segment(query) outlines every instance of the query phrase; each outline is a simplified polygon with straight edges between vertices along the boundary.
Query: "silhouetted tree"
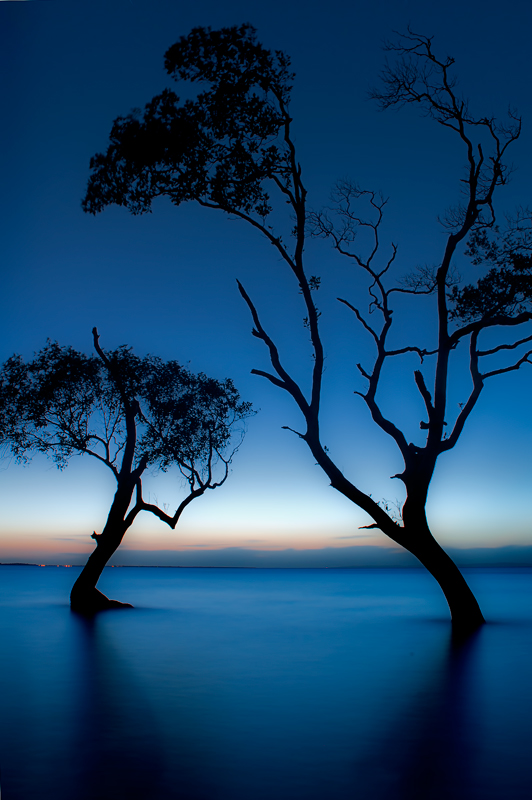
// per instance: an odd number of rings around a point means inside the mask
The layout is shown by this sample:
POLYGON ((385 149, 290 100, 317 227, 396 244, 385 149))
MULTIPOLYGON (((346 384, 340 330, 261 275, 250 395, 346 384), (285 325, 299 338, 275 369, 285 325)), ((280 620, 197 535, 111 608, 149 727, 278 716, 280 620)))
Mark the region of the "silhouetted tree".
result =
POLYGON ((18 460, 27 461, 34 452, 46 453, 62 470, 74 454, 88 454, 102 463, 114 474, 117 486, 105 526, 100 534, 92 533, 96 546, 74 585, 71 594, 71 608, 85 612, 125 605, 108 599, 95 587, 104 567, 120 545, 125 534, 141 511, 148 511, 174 529, 185 508, 208 490, 221 486, 228 477, 229 465, 244 435, 240 423, 252 414, 250 403, 242 402, 231 379, 219 381, 200 374, 194 375, 175 361, 165 361, 150 355, 141 359, 125 346, 107 352, 102 349, 96 327, 93 332, 96 355, 89 356, 51 341, 29 362, 13 355, 0 370, 0 399, 3 442, 18 460), (188 487, 188 493, 172 515, 143 499, 141 478, 149 466, 164 471, 176 466, 188 487))
POLYGON ((306 393, 285 367, 277 346, 261 321, 256 306, 242 285, 238 285, 254 321, 253 335, 266 344, 273 371, 252 370, 292 396, 304 418, 304 429, 295 432, 305 442, 335 489, 368 513, 374 526, 415 555, 440 583, 450 607, 454 625, 467 630, 483 623, 482 613, 462 574, 432 536, 425 513, 428 490, 438 456, 454 447, 487 379, 517 368, 530 359, 530 351, 521 353, 514 363, 491 369, 481 366, 489 355, 501 355, 531 341, 531 335, 481 351, 478 337, 485 331, 516 329, 530 320, 530 260, 528 255, 530 214, 524 212, 511 230, 498 234, 495 227, 494 194, 507 181, 506 150, 520 135, 520 120, 511 112, 508 125, 500 125, 491 117, 474 117, 451 76, 453 59, 437 59, 430 38, 409 32, 388 48, 396 58, 383 70, 381 88, 372 93, 383 108, 412 103, 462 142, 466 160, 463 204, 446 214, 448 232, 440 263, 390 285, 389 276, 398 250, 394 244, 383 254, 381 227, 386 200, 345 181, 337 186, 332 209, 310 214, 296 150, 288 104, 293 77, 288 56, 258 44, 252 25, 215 30, 197 28, 166 51, 165 64, 168 74, 175 80, 201 84, 196 97, 182 101, 168 89, 138 111, 114 121, 107 153, 94 156, 83 208, 94 215, 111 203, 127 207, 134 214, 150 211, 153 198, 166 195, 175 205, 191 200, 244 220, 266 237, 294 275, 304 306, 313 355, 310 393, 306 393), (346 299, 342 299, 373 342, 375 356, 370 366, 357 365, 368 387, 361 393, 375 423, 395 441, 404 462, 404 470, 396 477, 403 482, 407 492, 400 520, 353 483, 337 465, 321 440, 319 418, 324 362, 318 310, 312 297, 321 280, 304 272, 304 249, 308 234, 330 238, 337 250, 368 275, 371 316, 346 299), (422 442, 412 444, 400 428, 382 412, 377 395, 384 368, 391 359, 414 353, 423 365, 413 375, 428 416, 419 426, 427 434, 422 442), (437 340, 428 349, 414 344, 392 349, 387 342, 393 321, 391 303, 394 293, 434 297, 433 310, 437 323, 437 340), (454 420, 447 403, 449 359, 463 342, 469 342, 472 387, 467 400, 454 420), (472 286, 459 284, 451 266, 456 249, 468 237, 473 262, 489 264, 488 274, 472 286), (271 191, 288 204, 291 230, 288 238, 273 221, 271 191), (371 234, 366 254, 357 249, 360 229, 371 234), (369 217, 362 216, 357 204, 369 203, 369 217))

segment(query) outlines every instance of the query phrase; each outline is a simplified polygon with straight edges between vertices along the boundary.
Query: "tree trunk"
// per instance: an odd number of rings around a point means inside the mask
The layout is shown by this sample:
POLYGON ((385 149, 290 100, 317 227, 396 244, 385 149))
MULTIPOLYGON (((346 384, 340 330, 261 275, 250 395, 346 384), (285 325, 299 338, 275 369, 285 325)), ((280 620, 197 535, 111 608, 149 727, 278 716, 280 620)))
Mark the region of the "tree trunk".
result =
POLYGON ((427 520, 425 508, 430 480, 435 464, 435 459, 432 463, 417 465, 416 473, 407 475, 405 482, 407 495, 402 511, 404 535, 401 542, 425 567, 437 581, 445 596, 449 606, 454 633, 461 636, 473 631, 485 622, 477 601, 461 572, 453 561, 432 536, 427 520))
POLYGON ((97 545, 73 586, 70 597, 71 609, 86 614, 92 614, 98 611, 111 608, 132 607, 131 605, 107 598, 103 593, 95 587, 105 566, 119 546, 125 532, 112 535, 106 528, 97 541, 97 545), (102 538, 107 533, 106 540, 102 538))
POLYGON ((132 608, 130 604, 120 602, 108 598, 95 587, 105 566, 119 547, 129 526, 125 521, 126 514, 132 497, 132 490, 130 482, 117 489, 102 535, 93 534, 96 541, 96 547, 82 570, 71 591, 70 600, 72 610, 85 614, 93 614, 99 611, 112 608, 132 608))
POLYGON ((410 536, 408 528, 405 528, 405 538, 408 542, 407 549, 416 557, 438 582, 445 596, 449 606, 453 628, 453 632, 460 635, 472 632, 482 625, 485 621, 477 601, 460 570, 453 561, 433 537, 426 522, 422 529, 416 527, 415 531, 410 536))
POLYGON ((385 511, 369 497, 351 484, 321 448, 317 426, 307 434, 306 440, 318 463, 329 477, 334 488, 374 518, 375 524, 369 527, 378 528, 391 539, 414 555, 436 580, 443 592, 449 605, 454 634, 460 637, 475 630, 485 622, 477 601, 459 569, 432 536, 426 517, 425 506, 431 477, 434 469, 436 459, 433 455, 423 463, 417 463, 419 459, 405 465, 405 473, 401 477, 407 490, 407 496, 402 509, 403 527, 397 525, 385 511))

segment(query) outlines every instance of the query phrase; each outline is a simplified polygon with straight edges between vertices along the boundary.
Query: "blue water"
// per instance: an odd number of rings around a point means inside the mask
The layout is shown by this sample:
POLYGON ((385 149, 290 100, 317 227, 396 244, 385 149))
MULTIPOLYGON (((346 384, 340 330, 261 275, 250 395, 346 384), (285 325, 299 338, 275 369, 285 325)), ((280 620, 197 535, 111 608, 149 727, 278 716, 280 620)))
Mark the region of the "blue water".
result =
POLYGON ((69 612, 68 594, 76 569, 2 566, 0 570, 0 776, 3 800, 284 800, 528 800, 532 795, 532 570, 471 570, 466 573, 489 622, 466 647, 452 647, 446 606, 431 578, 422 570, 370 570, 106 569, 100 585, 109 596, 134 603, 136 609, 105 612, 91 623, 69 612))

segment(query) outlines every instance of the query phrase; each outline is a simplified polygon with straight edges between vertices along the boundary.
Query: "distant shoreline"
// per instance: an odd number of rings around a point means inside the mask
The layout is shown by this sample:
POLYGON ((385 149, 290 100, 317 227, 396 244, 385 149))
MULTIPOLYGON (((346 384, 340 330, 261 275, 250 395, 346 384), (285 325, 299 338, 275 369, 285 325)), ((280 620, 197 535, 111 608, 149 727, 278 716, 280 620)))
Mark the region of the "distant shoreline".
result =
MULTIPOLYGON (((182 550, 125 550, 117 554, 107 569, 132 567, 136 568, 211 569, 301 569, 420 568, 419 561, 407 551, 397 548, 368 545, 351 545, 346 546, 305 549, 286 548, 278 550, 263 550, 246 547, 229 547, 206 549, 193 548, 182 550)), ((447 545, 446 551, 459 568, 516 567, 532 567, 532 545, 512 545, 496 547, 459 547, 447 545)), ((0 562, 1 566, 42 566, 81 567, 90 553, 64 551, 39 553, 38 549, 19 553, 11 551, 12 557, 20 556, 16 561, 0 562), (27 562, 24 557, 33 559, 27 562)), ((4 558, 9 554, 5 551, 4 558)))
MULTIPOLYGON (((318 570, 326 571, 351 569, 362 570, 425 570, 424 566, 397 564, 369 565, 351 564, 353 565, 325 566, 270 566, 216 565, 108 565, 103 569, 180 569, 185 570, 189 569, 218 570, 252 570, 256 571, 291 570, 303 571, 318 570)), ((532 565, 515 563, 486 563, 484 564, 471 564, 459 565, 461 569, 469 570, 474 569, 482 570, 497 569, 515 569, 527 571, 532 571, 532 565)), ((83 564, 40 564, 28 562, 0 562, 0 567, 20 567, 82 569, 83 564)))

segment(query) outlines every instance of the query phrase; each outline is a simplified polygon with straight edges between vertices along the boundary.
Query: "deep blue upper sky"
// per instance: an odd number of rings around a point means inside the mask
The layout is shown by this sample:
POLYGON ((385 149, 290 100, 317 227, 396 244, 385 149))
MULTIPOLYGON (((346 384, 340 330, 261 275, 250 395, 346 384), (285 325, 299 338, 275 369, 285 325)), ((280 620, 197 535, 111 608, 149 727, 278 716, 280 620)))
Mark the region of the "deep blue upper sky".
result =
MULTIPOLYGON (((90 156, 105 148, 113 119, 143 105, 169 83, 162 66, 165 49, 196 25, 218 27, 251 21, 265 46, 289 52, 296 75, 292 105, 298 152, 311 207, 324 205, 335 180, 347 176, 390 197, 385 235, 399 246, 398 275, 441 258, 444 236, 436 217, 458 199, 464 156, 453 137, 411 109, 381 114, 366 97, 385 61, 381 42, 407 26, 433 36, 436 51, 454 56, 461 86, 479 115, 504 114, 510 103, 523 114, 524 132, 511 157, 517 168, 510 185, 499 193, 500 216, 530 202, 532 131, 529 34, 532 12, 523 2, 413 2, 331 3, 276 0, 267 4, 196 2, 193 7, 169 1, 37 1, 0 3, 0 170, 0 244, 2 274, 0 359, 18 351, 28 357, 49 338, 90 351, 92 326, 98 325, 103 346, 132 345, 140 355, 149 352, 190 363, 190 368, 220 377, 232 376, 244 397, 261 409, 236 460, 230 483, 190 507, 179 531, 168 532, 160 523, 139 519, 128 537, 131 548, 146 549, 182 546, 318 547, 388 542, 378 533, 357 530, 367 517, 330 489, 302 443, 280 426, 298 427, 298 415, 289 398, 249 372, 252 367, 267 367, 266 355, 250 335, 251 323, 234 281, 238 277, 253 296, 292 369, 306 381, 311 364, 297 289, 269 245, 243 224, 190 205, 176 209, 161 200, 150 215, 134 217, 115 207, 96 217, 83 214, 80 204, 88 177, 90 156)), ((530 539, 529 495, 532 478, 532 439, 529 410, 532 370, 523 370, 490 383, 457 448, 442 460, 434 480, 429 506, 431 524, 440 541, 453 546, 527 544, 530 539)), ((312 272, 323 276, 319 297, 327 359, 323 438, 342 468, 376 498, 401 499, 400 486, 388 479, 401 468, 395 449, 373 426, 354 390, 364 388, 355 365, 370 353, 365 337, 335 297, 356 292, 356 278, 324 243, 315 243, 307 253, 312 272)), ((91 547, 87 534, 102 527, 113 489, 112 476, 82 459, 61 474, 42 458, 28 468, 5 463, 0 482, 3 521, 0 536, 0 562, 25 554, 74 553, 91 547)), ((412 437, 419 435, 420 410, 412 379, 415 360, 403 362, 404 374, 389 374, 382 396, 412 437)), ((415 316, 408 308, 400 334, 430 331, 430 300, 415 316)), ((174 483, 153 478, 153 491, 159 502, 172 502, 174 483)), ((466 399, 467 374, 454 383, 452 403, 466 399)), ((467 260, 456 266, 467 273, 467 260)))

